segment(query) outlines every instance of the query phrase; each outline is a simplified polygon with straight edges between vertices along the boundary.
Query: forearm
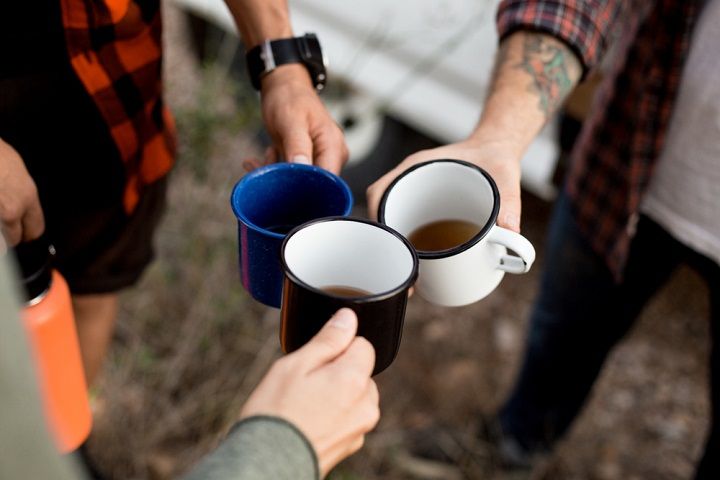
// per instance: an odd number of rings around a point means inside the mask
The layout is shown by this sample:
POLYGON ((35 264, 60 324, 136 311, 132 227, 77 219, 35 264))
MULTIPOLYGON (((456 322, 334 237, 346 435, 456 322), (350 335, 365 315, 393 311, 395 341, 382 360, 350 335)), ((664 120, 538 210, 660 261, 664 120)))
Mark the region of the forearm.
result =
POLYGON ((231 11, 244 43, 247 49, 254 47, 267 39, 274 39, 291 37, 293 33, 290 22, 286 0, 226 0, 226 3, 231 11))
MULTIPOLYGON (((247 50, 267 40, 293 37, 293 33, 286 0, 225 0, 233 16, 247 50)), ((301 83, 312 87, 312 82, 307 71, 301 64, 287 64, 279 67, 270 75, 263 77, 261 82, 263 91, 273 84, 282 85, 292 81, 301 83)))
POLYGON ((582 67, 577 57, 566 44, 549 35, 530 31, 517 31, 502 42, 498 55, 492 85, 479 123, 470 138, 485 141, 499 141, 512 146, 514 155, 519 161, 522 154, 550 117, 555 113, 582 76, 582 67))

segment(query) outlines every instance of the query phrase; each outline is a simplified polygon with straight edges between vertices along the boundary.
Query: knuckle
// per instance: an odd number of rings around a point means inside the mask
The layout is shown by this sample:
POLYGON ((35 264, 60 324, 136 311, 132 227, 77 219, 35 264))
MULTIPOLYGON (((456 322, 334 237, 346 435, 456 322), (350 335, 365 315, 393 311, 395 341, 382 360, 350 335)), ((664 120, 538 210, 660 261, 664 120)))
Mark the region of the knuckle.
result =
POLYGON ((357 371, 352 371, 343 376, 343 381, 347 389, 356 392, 361 392, 367 387, 368 377, 357 371))
POLYGON ((370 408, 366 419, 367 421, 365 425, 367 431, 372 430, 378 423, 380 419, 381 415, 380 408, 376 405, 374 405, 370 408))
POLYGON ((369 362, 374 362, 375 358, 375 349, 369 341, 363 337, 357 337, 353 343, 353 347, 357 349, 369 362))
POLYGON ((350 453, 354 453, 362 449, 365 443, 365 435, 363 435, 354 443, 353 443, 350 449, 350 453))
POLYGON ((0 216, 4 222, 9 223, 17 221, 21 218, 23 213, 23 209, 21 203, 13 200, 3 204, 0 210, 0 216))
POLYGON ((338 350, 337 341, 333 338, 326 336, 322 335, 317 337, 314 341, 316 348, 320 349, 326 352, 332 352, 338 350))
POLYGON ((276 360, 269 369, 269 373, 276 375, 285 375, 290 373, 292 369, 293 365, 293 359, 296 357, 290 356, 286 356, 276 360))

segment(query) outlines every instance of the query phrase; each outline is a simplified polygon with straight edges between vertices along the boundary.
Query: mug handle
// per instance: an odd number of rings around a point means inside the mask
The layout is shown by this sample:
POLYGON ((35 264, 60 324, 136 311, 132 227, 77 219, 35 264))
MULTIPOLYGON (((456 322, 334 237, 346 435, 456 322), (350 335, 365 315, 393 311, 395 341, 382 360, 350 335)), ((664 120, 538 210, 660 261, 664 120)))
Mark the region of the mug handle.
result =
POLYGON ((500 262, 497 268, 504 271, 517 274, 524 273, 529 271, 535 259, 536 254, 533 245, 524 237, 518 233, 495 225, 488 234, 488 242, 497 244, 505 247, 517 253, 519 256, 511 255, 505 255, 501 257, 500 262))

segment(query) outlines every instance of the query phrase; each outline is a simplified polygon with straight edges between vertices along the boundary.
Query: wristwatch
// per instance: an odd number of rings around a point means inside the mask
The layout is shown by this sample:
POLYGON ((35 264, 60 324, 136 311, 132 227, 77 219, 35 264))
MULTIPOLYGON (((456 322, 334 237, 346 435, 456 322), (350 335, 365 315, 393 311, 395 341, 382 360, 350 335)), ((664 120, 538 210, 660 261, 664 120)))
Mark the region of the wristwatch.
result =
POLYGON ((248 51, 246 55, 247 67, 253 87, 259 91, 261 86, 261 79, 279 66, 291 63, 302 63, 308 71, 315 87, 319 91, 323 90, 327 81, 326 64, 317 36, 312 33, 306 33, 304 36, 272 40, 266 40, 261 44, 248 51))

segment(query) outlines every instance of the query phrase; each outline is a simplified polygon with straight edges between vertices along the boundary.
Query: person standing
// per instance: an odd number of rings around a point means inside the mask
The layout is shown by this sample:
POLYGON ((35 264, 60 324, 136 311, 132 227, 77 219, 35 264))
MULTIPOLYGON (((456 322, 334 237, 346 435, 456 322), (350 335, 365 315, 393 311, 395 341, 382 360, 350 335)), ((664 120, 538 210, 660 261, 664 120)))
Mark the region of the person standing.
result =
MULTIPOLYGON (((175 159, 175 134, 172 117, 163 102, 162 71, 162 26, 160 0, 41 0, 34 2, 7 2, 0 16, 0 225, 5 242, 10 246, 37 238, 45 231, 57 250, 56 267, 69 282, 85 371, 90 384, 97 377, 110 340, 118 308, 118 291, 135 284, 153 257, 152 240, 163 211, 167 178, 175 159)), ((298 59, 268 71, 258 80, 264 120, 274 142, 273 154, 300 163, 313 163, 338 173, 348 156, 341 131, 321 103, 308 69, 298 59)), ((227 0, 246 46, 293 37, 285 0, 227 0)))
POLYGON ((720 214, 720 67, 715 50, 720 43, 720 2, 716 0, 660 0, 649 2, 570 0, 503 0, 498 9, 498 28, 501 40, 494 80, 477 128, 466 141, 413 154, 367 190, 371 212, 390 181, 409 166, 433 158, 457 158, 471 161, 486 169, 495 179, 501 192, 500 226, 520 231, 520 161, 531 140, 560 106, 574 86, 596 67, 617 31, 617 52, 595 98, 594 107, 572 152, 570 170, 550 223, 540 294, 534 305, 523 365, 511 395, 498 413, 498 444, 503 461, 516 466, 531 466, 535 458, 549 451, 567 430, 583 406, 609 352, 627 332, 645 304, 680 264, 688 264, 700 274, 709 288, 712 341, 710 391, 712 410, 707 441, 694 478, 701 480, 720 478, 720 214))

